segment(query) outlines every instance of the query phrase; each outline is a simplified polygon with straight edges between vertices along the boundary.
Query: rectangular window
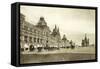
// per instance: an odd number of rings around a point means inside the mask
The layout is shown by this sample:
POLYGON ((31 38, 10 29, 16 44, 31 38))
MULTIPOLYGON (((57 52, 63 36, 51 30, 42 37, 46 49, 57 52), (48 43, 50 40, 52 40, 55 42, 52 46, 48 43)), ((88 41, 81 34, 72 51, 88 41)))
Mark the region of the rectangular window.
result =
POLYGON ((30 28, 30 32, 32 32, 32 28, 30 28))
POLYGON ((38 44, 39 42, 39 37, 37 40, 38 44))
POLYGON ((34 33, 36 33, 36 30, 34 28, 34 33))
POLYGON ((29 40, 31 44, 32 42, 32 37, 29 37, 29 40))
POLYGON ((41 38, 41 42, 42 44, 42 40, 41 38))
POLYGON ((34 38, 34 42, 36 42, 36 38, 34 38))
POLYGON ((28 27, 26 26, 24 26, 24 30, 28 30, 28 27))
POLYGON ((28 36, 24 36, 24 40, 27 44, 27 40, 28 36))

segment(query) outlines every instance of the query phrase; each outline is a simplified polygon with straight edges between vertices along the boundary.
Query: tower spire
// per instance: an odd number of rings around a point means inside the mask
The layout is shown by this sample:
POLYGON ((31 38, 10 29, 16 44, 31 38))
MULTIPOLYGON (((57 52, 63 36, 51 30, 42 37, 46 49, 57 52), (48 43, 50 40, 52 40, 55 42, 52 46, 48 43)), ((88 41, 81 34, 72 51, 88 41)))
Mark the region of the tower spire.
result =
POLYGON ((59 28, 59 26, 57 30, 58 35, 60 35, 59 28))
POLYGON ((85 38, 87 36, 86 32, 85 34, 85 38))
POLYGON ((59 26, 58 28, 58 33, 59 31, 59 26))
POLYGON ((57 30, 57 27, 55 23, 55 30, 57 30))
POLYGON ((85 40, 87 40, 87 34, 85 32, 85 40))

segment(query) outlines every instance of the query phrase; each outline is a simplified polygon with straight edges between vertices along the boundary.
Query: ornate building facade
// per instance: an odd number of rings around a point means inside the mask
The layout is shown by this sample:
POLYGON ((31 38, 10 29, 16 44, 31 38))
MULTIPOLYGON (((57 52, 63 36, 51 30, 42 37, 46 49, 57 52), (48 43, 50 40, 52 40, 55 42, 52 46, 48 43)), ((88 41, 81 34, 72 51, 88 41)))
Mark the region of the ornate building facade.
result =
POLYGON ((47 27, 47 23, 44 18, 45 17, 40 17, 39 21, 38 21, 37 25, 34 25, 30 23, 25 20, 25 15, 21 14, 20 15, 20 41, 21 51, 31 51, 36 48, 44 48, 42 49, 51 48, 55 48, 59 49, 60 47, 64 47, 71 46, 69 40, 68 41, 66 37, 65 34, 61 40, 61 36, 60 33, 59 28, 57 28, 56 24, 55 27, 52 32, 48 26, 47 27))

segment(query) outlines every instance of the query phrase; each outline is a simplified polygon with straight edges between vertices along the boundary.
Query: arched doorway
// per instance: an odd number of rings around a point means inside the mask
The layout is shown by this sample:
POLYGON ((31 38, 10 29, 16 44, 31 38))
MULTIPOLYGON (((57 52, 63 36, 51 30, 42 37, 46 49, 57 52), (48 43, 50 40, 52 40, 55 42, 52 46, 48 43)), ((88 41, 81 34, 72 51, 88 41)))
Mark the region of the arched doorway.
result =
POLYGON ((30 45, 30 46, 29 50, 32 51, 35 49, 34 46, 35 45, 30 45))

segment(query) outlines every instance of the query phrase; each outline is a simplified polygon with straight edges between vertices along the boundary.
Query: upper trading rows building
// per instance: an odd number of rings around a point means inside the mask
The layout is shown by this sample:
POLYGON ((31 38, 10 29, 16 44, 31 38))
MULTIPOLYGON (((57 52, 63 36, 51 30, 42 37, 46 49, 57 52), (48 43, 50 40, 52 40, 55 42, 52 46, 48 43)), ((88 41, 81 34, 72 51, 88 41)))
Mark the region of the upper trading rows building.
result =
POLYGON ((62 39, 60 34, 59 27, 58 29, 55 24, 55 27, 52 32, 48 26, 47 27, 47 23, 44 18, 45 17, 40 17, 39 21, 38 21, 37 25, 34 25, 30 23, 25 20, 25 15, 21 14, 20 15, 20 39, 21 49, 26 50, 27 50, 33 45, 35 47, 59 47, 57 48, 62 47, 70 46, 70 44, 69 39, 68 41, 65 35, 64 35, 62 39), (26 43, 28 46, 25 46, 26 43))

